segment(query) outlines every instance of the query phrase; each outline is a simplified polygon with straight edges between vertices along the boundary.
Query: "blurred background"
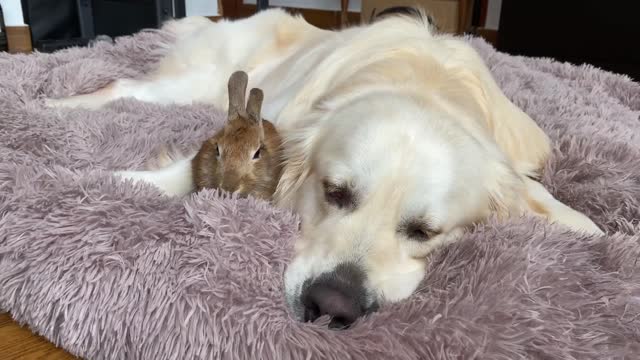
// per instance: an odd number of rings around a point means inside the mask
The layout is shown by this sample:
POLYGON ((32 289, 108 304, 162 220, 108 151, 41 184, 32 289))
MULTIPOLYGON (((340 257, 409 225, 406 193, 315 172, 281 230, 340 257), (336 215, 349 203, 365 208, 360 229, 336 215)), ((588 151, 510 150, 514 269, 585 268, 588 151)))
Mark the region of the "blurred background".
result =
POLYGON ((640 0, 433 0, 0 0, 2 11, 0 18, 0 51, 28 52, 34 49, 45 53, 71 46, 84 46, 95 40, 111 41, 115 37, 131 34, 145 28, 157 28, 167 19, 198 15, 207 16, 214 22, 222 17, 234 19, 246 17, 269 7, 282 7, 301 14, 311 23, 319 27, 333 29, 368 22, 374 14, 393 6, 416 6, 424 8, 434 19, 440 31, 458 34, 472 34, 483 37, 501 51, 517 55, 550 57, 577 64, 588 63, 613 72, 626 74, 640 82, 640 0))

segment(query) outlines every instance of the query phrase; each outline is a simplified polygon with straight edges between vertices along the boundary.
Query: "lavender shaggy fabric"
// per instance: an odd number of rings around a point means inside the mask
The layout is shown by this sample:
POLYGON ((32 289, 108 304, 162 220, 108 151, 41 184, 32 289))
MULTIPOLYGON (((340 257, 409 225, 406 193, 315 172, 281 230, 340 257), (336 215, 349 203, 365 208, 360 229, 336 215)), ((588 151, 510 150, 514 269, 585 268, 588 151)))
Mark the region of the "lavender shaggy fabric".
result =
POLYGON ((469 40, 480 52, 508 96, 535 119, 551 137, 556 147, 543 181, 559 199, 591 216, 608 234, 601 238, 579 236, 526 217, 505 223, 491 221, 468 234, 460 242, 435 253, 420 291, 408 300, 382 308, 345 331, 327 330, 325 318, 312 325, 292 320, 284 302, 282 277, 297 233, 297 217, 260 201, 229 198, 210 190, 182 199, 164 197, 150 186, 125 184, 109 176, 106 170, 139 168, 165 144, 187 149, 198 143, 221 126, 225 116, 209 106, 160 106, 128 100, 118 101, 99 111, 45 109, 40 98, 62 96, 94 90, 119 76, 136 77, 148 71, 173 40, 161 32, 145 32, 110 43, 100 43, 89 49, 73 49, 50 55, 0 55, 0 308, 73 354, 92 359, 473 359, 601 359, 640 358, 640 183, 640 84, 590 67, 503 55, 478 39, 469 40))

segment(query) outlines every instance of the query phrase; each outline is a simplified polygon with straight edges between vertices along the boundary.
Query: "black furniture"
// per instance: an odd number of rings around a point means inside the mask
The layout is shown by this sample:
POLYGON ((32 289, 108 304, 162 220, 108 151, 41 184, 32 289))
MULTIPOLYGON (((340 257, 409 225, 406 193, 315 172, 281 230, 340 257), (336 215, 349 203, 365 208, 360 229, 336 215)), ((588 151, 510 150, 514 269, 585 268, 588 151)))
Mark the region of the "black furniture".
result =
POLYGON ((559 60, 577 64, 588 63, 613 72, 627 74, 636 81, 640 81, 640 38, 640 1, 634 0, 565 0, 561 1, 541 0, 534 1, 520 0, 503 0, 501 11, 497 46, 499 50, 516 55, 553 57, 559 60))
POLYGON ((1 51, 5 51, 8 49, 8 45, 6 36, 6 32, 4 29, 4 25, 2 9, 0 6, 0 53, 1 51))
POLYGON ((257 11, 259 11, 267 9, 269 6, 269 0, 256 0, 256 3, 257 11))
POLYGON ((185 17, 185 0, 22 0, 22 4, 25 21, 30 25, 33 47, 42 52, 49 52, 71 46, 86 45, 98 35, 113 37, 132 34, 144 28, 158 28, 165 21, 171 18, 185 17))

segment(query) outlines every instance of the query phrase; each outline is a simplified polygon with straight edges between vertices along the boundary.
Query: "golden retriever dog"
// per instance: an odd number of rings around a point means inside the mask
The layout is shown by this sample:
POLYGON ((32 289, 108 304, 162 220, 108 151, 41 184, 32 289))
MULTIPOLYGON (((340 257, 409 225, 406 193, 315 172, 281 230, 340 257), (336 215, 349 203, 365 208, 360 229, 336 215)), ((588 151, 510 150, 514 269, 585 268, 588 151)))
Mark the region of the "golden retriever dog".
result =
MULTIPOLYGON (((162 104, 204 102, 225 109, 228 105, 226 81, 234 71, 243 70, 249 74, 249 86, 264 89, 263 117, 272 119, 283 137, 283 174, 273 198, 275 205, 295 210, 302 218, 301 237, 295 246, 295 257, 285 273, 285 296, 295 318, 310 322, 325 314, 331 316, 331 326, 343 328, 381 304, 408 298, 423 278, 430 251, 456 240, 471 225, 493 215, 502 218, 527 215, 538 216, 577 232, 600 234, 601 230, 586 216, 557 201, 537 180, 550 152, 549 139, 531 118, 507 99, 474 49, 460 37, 435 33, 424 15, 388 14, 369 24, 336 31, 321 30, 282 10, 272 9, 238 21, 213 22, 196 16, 171 22, 163 27, 176 35, 177 42, 152 73, 141 79, 121 79, 93 93, 46 101, 50 106, 97 108, 113 100, 126 97, 162 104)), ((149 182, 171 195, 185 195, 193 190, 190 157, 157 171, 124 171, 116 173, 123 178, 149 182)))

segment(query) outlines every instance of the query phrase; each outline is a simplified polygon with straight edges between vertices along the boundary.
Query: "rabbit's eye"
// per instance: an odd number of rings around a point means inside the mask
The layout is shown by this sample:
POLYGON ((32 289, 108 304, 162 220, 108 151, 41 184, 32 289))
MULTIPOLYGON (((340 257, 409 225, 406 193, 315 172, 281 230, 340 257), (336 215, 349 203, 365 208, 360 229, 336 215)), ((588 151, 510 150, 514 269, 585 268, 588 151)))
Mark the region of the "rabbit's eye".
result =
POLYGON ((216 157, 219 158, 220 158, 220 149, 219 145, 216 145, 216 157))
POLYGON ((253 157, 254 160, 260 158, 260 155, 262 148, 261 146, 254 154, 253 157))

